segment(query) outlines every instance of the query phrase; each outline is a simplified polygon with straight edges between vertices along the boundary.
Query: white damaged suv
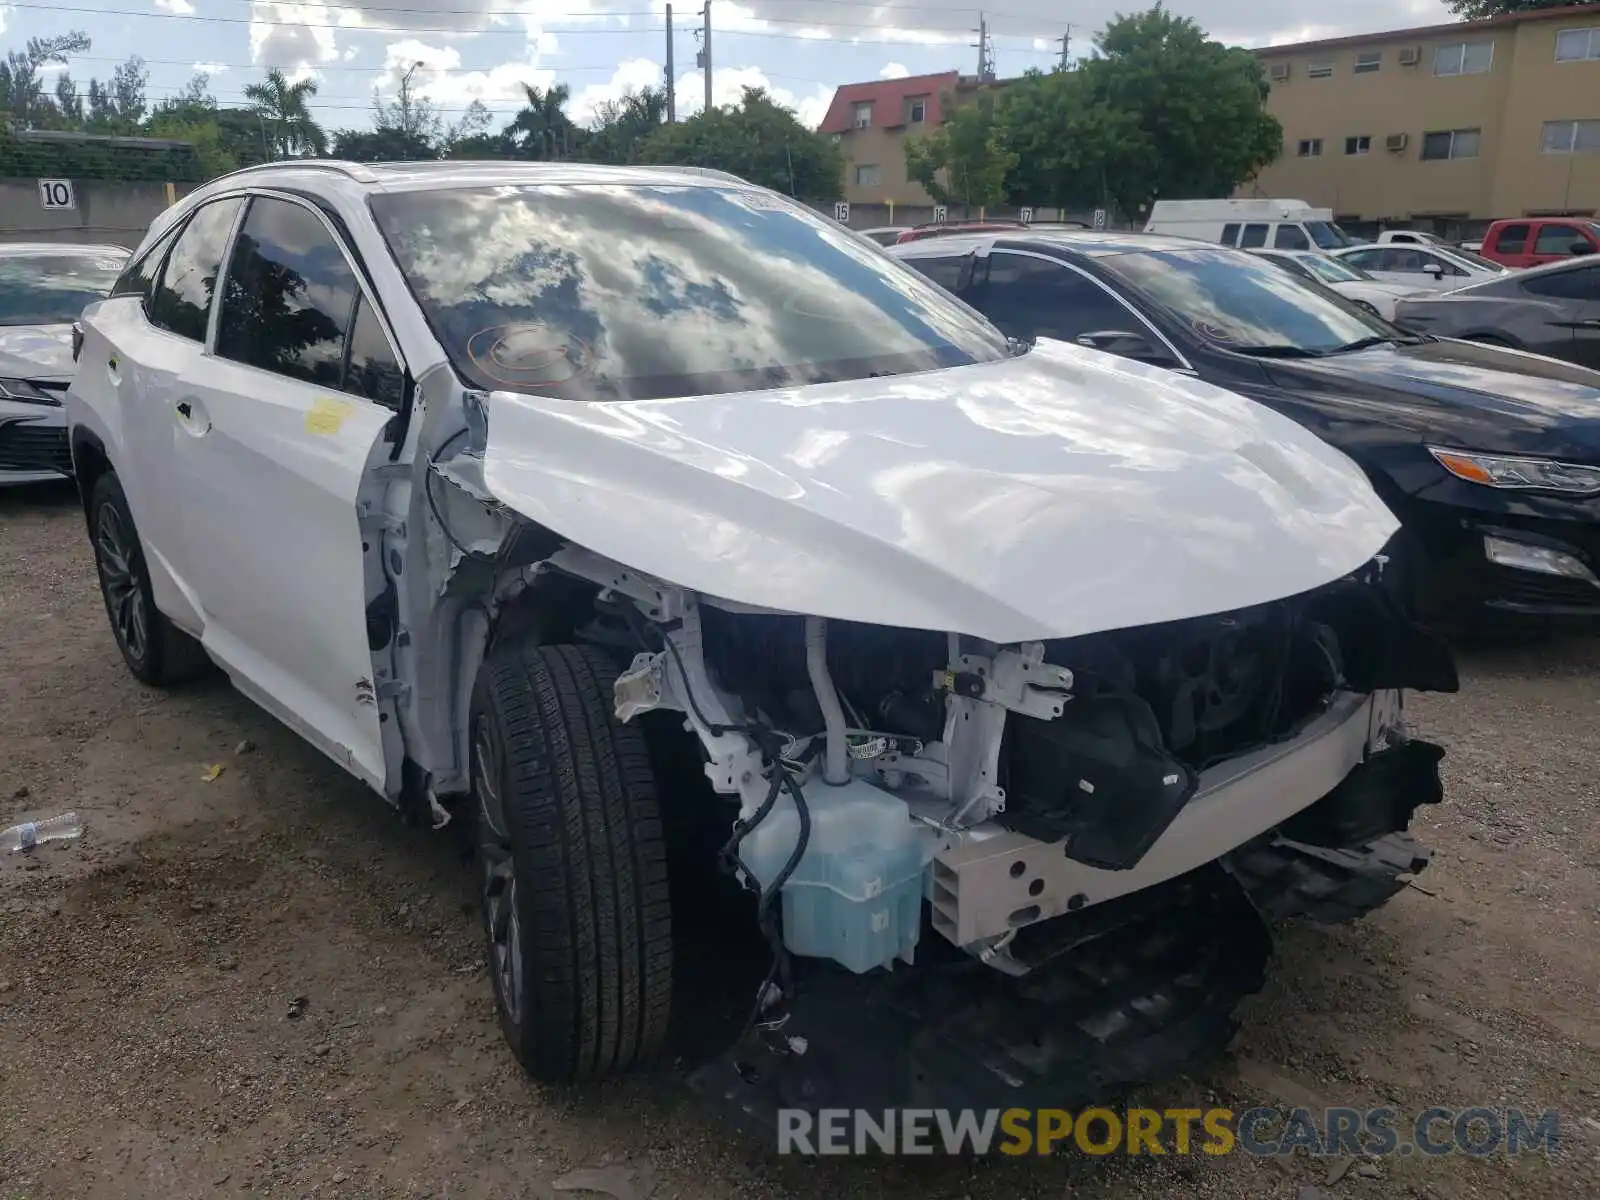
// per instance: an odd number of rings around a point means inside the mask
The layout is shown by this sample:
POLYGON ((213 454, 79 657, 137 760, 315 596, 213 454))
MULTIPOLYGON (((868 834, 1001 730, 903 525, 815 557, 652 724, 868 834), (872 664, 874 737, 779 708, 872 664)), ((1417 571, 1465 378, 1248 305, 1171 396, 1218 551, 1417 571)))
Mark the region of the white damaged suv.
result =
POLYGON ((474 829, 488 954, 502 1025, 518 1060, 542 1079, 589 1080, 625 1069, 662 1045, 673 994, 674 909, 664 831, 678 811, 710 812, 773 957, 744 1023, 696 1079, 748 1115, 782 1104, 1049 1103, 1176 1071, 1227 1043, 1240 997, 1259 986, 1275 917, 1353 918, 1384 902, 1427 857, 1406 831, 1416 805, 1440 800, 1439 749, 1407 735, 1401 689, 1455 689, 1449 652, 1403 619, 1380 576, 1395 521, 1351 462, 1283 416, 1197 380, 1068 344, 1018 345, 921 276, 792 200, 713 172, 550 164, 305 162, 256 167, 212 181, 158 217, 111 297, 88 308, 67 408, 72 452, 108 612, 125 662, 143 682, 169 685, 217 663, 239 688, 405 812, 474 829), (705 777, 669 778, 661 747, 692 752, 705 777))

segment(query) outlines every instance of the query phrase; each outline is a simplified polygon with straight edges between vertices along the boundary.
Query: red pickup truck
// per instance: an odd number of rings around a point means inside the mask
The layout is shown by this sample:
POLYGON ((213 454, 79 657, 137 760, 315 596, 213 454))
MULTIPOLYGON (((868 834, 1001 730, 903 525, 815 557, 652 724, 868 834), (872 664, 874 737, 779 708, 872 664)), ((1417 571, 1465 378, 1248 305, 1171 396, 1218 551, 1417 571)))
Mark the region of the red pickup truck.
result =
POLYGON ((1565 259, 1576 253, 1583 254, 1600 252, 1600 222, 1589 218, 1553 217, 1537 218, 1500 219, 1492 223, 1485 234, 1479 255, 1509 267, 1522 268, 1565 259))

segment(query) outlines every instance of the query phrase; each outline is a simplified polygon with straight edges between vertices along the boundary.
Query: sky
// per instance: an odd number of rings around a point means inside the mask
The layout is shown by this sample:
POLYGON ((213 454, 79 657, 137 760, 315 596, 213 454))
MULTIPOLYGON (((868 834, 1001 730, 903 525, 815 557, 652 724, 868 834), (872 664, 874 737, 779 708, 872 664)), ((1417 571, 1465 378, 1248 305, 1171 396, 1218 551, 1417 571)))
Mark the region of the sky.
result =
MULTIPOLYGON (((518 108, 523 85, 567 84, 573 94, 568 112, 584 123, 602 102, 663 81, 667 42, 664 0, 71 0, 0 0, 0 50, 20 49, 28 38, 81 30, 93 39, 92 48, 67 66, 82 90, 92 75, 108 79, 117 63, 136 53, 148 63, 151 102, 178 91, 197 71, 210 75, 212 92, 222 104, 242 102, 242 89, 272 66, 319 84, 312 112, 327 129, 369 127, 374 91, 391 98, 404 72, 451 122, 476 98, 492 108, 498 123, 518 108)), ((950 0, 712 0, 714 104, 735 103, 745 86, 763 86, 811 126, 820 121, 835 87, 844 83, 977 67, 978 8, 950 0)), ((1234 44, 1257 46, 1448 21, 1451 17, 1441 0, 1274 0, 1173 0, 1168 9, 1195 18, 1213 37, 1234 44)), ((997 0, 1003 7, 986 10, 1001 77, 1057 62, 1065 34, 1076 57, 1115 13, 1143 7, 1143 0, 997 0)), ((696 64, 702 0, 681 0, 673 5, 675 70, 679 117, 692 114, 702 103, 705 77, 696 64)))

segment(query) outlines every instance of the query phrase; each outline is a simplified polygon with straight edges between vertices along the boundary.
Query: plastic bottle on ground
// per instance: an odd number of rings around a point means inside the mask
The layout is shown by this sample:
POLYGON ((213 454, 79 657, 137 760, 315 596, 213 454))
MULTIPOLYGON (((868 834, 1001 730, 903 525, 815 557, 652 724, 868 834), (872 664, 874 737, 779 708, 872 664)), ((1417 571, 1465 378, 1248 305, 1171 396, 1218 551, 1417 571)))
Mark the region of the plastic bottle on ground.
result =
POLYGON ((0 849, 6 852, 27 851, 42 843, 54 840, 75 839, 83 833, 83 826, 76 812, 70 812, 38 822, 27 822, 12 826, 0 833, 0 849))

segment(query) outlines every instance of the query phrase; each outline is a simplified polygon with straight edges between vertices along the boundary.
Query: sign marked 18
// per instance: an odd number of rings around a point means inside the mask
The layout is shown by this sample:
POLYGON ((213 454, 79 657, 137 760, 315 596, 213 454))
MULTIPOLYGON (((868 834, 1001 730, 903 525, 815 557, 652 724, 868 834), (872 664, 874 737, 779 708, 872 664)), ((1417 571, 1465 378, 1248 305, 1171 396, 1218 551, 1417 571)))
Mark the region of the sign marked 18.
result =
POLYGON ((75 210, 76 202, 72 180, 48 179, 38 180, 41 206, 47 210, 75 210))
POLYGON ((1105 208, 1096 208, 1093 213, 1093 228, 1098 229, 1102 229, 1106 228, 1107 222, 1107 214, 1105 208))

